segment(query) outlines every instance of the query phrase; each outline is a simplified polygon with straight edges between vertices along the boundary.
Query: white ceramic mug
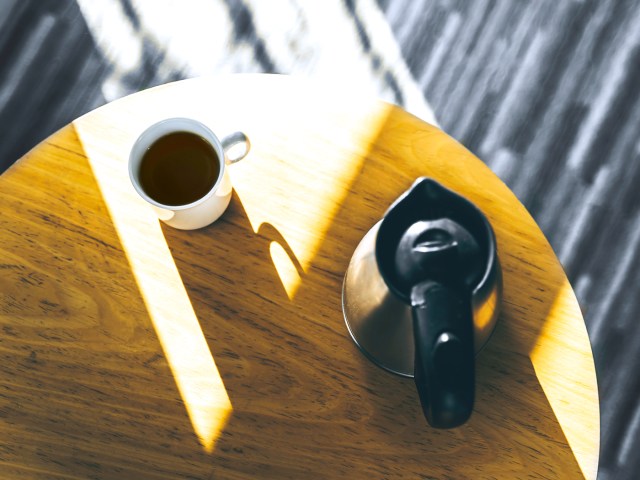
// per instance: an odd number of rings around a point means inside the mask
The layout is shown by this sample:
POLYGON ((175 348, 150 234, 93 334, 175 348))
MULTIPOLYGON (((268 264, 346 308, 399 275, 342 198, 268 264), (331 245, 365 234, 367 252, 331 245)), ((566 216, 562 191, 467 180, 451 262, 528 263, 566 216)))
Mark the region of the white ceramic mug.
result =
POLYGON ((129 159, 129 173, 132 184, 140 196, 153 206, 160 219, 168 225, 178 229, 189 230, 201 228, 211 224, 223 214, 230 202, 232 191, 231 181, 226 166, 240 160, 246 156, 250 148, 249 138, 243 132, 235 132, 220 139, 204 124, 194 119, 188 118, 168 118, 151 125, 137 138, 131 149, 129 159), (214 184, 205 195, 190 203, 176 206, 163 204, 150 197, 144 190, 141 185, 139 176, 141 163, 144 155, 153 144, 162 137, 175 132, 187 132, 195 134, 204 139, 214 150, 219 161, 219 173, 214 184), (230 150, 237 145, 243 146, 235 156, 230 156, 230 150))

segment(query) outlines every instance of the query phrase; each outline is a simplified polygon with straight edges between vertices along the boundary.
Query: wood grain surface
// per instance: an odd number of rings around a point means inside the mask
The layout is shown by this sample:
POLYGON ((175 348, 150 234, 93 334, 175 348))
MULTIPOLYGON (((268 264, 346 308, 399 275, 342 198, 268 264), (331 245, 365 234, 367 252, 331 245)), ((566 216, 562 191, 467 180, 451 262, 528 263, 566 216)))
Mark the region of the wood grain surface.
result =
POLYGON ((174 83, 132 95, 85 115, 35 148, 0 177, 0 432, 0 478, 595 478, 598 463, 599 417, 596 376, 585 326, 570 285, 545 237, 509 189, 481 162, 444 133, 395 107, 331 87, 278 76, 249 75, 197 79, 174 83), (424 174, 465 195, 484 211, 496 231, 505 284, 503 312, 493 337, 477 358, 477 405, 468 425, 449 431, 436 431, 426 426, 412 381, 389 374, 367 361, 350 339, 340 309, 342 277, 356 244, 398 195, 424 174), (253 141, 250 156, 230 168, 235 190, 228 212, 215 224, 197 231, 179 231, 163 226, 129 183, 126 161, 131 143, 150 122, 176 114, 199 118, 221 134, 241 127, 253 141))

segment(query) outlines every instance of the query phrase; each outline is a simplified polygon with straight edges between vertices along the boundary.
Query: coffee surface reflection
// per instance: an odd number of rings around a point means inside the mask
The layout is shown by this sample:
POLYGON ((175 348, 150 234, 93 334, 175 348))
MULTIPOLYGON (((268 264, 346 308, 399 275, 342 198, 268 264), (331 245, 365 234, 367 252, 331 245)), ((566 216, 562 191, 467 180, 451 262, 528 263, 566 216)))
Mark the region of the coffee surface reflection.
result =
POLYGON ((140 184, 145 193, 154 200, 164 205, 173 206, 187 205, 196 201, 205 196, 214 186, 219 176, 221 168, 219 158, 214 148, 202 137, 193 133, 181 131, 168 134, 155 141, 144 154, 139 167, 139 178, 140 184))

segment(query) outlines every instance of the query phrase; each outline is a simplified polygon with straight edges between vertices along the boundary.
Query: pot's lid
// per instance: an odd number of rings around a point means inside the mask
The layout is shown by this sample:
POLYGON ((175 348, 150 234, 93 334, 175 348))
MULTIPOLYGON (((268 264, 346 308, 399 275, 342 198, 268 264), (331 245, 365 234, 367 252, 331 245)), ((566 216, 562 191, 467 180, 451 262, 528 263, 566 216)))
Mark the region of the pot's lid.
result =
POLYGON ((478 243, 470 232, 458 223, 448 218, 442 218, 433 220, 419 220, 409 226, 400 239, 396 247, 394 280, 397 288, 404 296, 408 297, 413 286, 427 279, 447 286, 452 289, 470 292, 479 281, 483 273, 482 257, 478 243))
POLYGON ((426 280, 432 280, 458 290, 473 291, 482 280, 489 265, 491 231, 483 214, 469 201, 428 178, 421 178, 390 207, 381 223, 376 240, 376 260, 381 274, 390 290, 405 302, 410 304, 410 295, 413 285, 426 280))

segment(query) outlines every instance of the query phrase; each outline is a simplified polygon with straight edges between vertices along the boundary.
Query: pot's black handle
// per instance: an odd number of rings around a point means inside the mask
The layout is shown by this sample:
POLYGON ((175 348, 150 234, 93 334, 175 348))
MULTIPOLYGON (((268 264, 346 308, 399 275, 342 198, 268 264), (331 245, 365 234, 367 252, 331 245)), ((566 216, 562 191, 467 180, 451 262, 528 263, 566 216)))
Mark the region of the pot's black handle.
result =
POLYGON ((475 375, 474 370, 473 318, 470 295, 468 299, 459 293, 441 284, 431 281, 424 281, 414 286, 411 293, 415 347, 415 359, 414 376, 424 414, 430 425, 437 428, 451 428, 459 426, 468 420, 473 409, 475 375))

